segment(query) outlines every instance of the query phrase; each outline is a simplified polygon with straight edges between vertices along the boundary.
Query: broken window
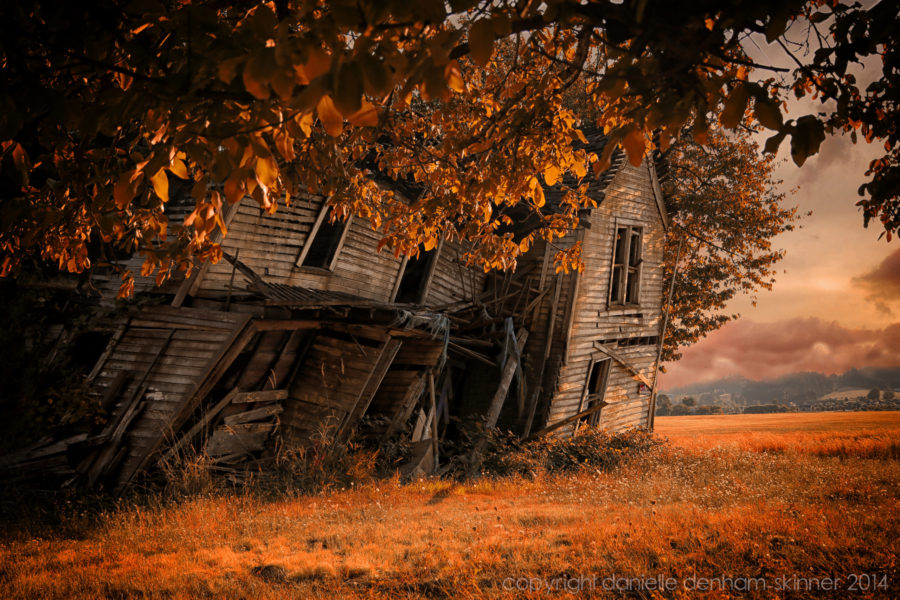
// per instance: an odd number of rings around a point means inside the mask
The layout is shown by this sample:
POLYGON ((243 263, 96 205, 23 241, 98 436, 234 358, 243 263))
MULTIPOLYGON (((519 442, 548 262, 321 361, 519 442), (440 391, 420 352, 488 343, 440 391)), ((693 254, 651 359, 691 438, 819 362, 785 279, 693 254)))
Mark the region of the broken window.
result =
POLYGON ((337 219, 333 221, 329 218, 330 207, 326 205, 321 212, 308 237, 305 245, 297 261, 297 265, 301 267, 308 267, 332 270, 336 259, 349 228, 350 220, 337 219))
POLYGON ((640 279, 642 259, 642 228, 628 225, 624 226, 619 225, 616 230, 610 291, 610 304, 638 304, 640 292, 640 279))
POLYGON ((437 249, 427 252, 421 250, 416 257, 409 257, 405 262, 394 296, 394 302, 403 303, 420 303, 424 301, 440 249, 440 244, 437 249))
MULTIPOLYGON (((584 411, 604 402, 611 362, 609 358, 594 361, 589 371, 585 391, 585 400, 583 403, 584 411)), ((593 426, 599 425, 601 409, 584 417, 581 421, 593 426)))

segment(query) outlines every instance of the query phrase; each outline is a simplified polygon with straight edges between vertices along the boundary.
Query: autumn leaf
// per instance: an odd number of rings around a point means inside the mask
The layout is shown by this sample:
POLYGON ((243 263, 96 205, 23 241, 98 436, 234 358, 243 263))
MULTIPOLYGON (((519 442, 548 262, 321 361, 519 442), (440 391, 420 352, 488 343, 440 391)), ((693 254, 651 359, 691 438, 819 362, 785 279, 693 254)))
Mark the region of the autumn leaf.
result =
POLYGON ((330 96, 326 95, 321 97, 317 105, 317 112, 320 120, 328 135, 335 137, 340 136, 343 128, 343 118, 341 114, 335 106, 330 96))
POLYGON ((783 124, 782 116, 778 102, 764 93, 760 95, 757 95, 754 104, 754 114, 759 123, 768 128, 774 130, 780 130, 783 124))
POLYGON ((739 82, 735 86, 726 100, 724 109, 720 116, 720 122, 723 127, 733 129, 738 126, 743 118, 749 98, 749 90, 745 84, 739 82))
POLYGON ((645 139, 641 131, 635 128, 630 131, 624 138, 622 142, 628 156, 630 163, 635 166, 640 166, 642 161, 645 149, 645 139))
POLYGON ((166 174, 165 169, 160 169, 155 175, 149 178, 155 193, 164 202, 168 202, 169 198, 168 191, 168 180, 166 174))
POLYGON ((135 195, 136 191, 135 187, 131 180, 136 171, 128 171, 123 173, 114 187, 113 195, 115 204, 120 210, 124 210, 133 199, 135 195))
POLYGON ((356 112, 348 116, 347 119, 352 125, 363 127, 363 126, 372 127, 377 126, 379 117, 377 108, 367 100, 364 99, 362 103, 362 107, 356 112))
POLYGON ((559 168, 555 165, 548 165, 544 171, 544 175, 545 181, 548 186, 554 186, 558 180, 559 172, 559 168))

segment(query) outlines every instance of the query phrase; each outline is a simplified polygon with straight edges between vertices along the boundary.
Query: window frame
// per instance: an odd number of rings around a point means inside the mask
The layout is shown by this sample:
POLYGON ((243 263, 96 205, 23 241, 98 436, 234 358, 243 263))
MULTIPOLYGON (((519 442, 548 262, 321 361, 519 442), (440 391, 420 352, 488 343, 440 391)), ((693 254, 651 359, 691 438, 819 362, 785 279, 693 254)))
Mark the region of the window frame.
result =
MULTIPOLYGON (((423 253, 428 254, 433 253, 430 264, 423 276, 417 298, 412 304, 420 304, 424 302, 430 290, 444 244, 444 240, 442 237, 435 248, 430 251, 420 251, 420 258, 423 253)), ((390 297, 390 302, 395 303, 400 290, 401 283, 409 262, 409 256, 404 256, 397 273, 397 276, 390 297)))
POLYGON ((349 216, 343 223, 343 229, 334 250, 333 255, 326 266, 308 265, 303 264, 306 259, 319 232, 332 207, 326 202, 320 211, 312 227, 307 235, 306 239, 299 255, 295 262, 295 266, 302 271, 313 272, 333 272, 350 229, 353 221, 353 215, 349 216))
POLYGON ((613 225, 609 280, 608 284, 607 307, 636 307, 641 305, 643 262, 643 252, 645 233, 645 224, 638 221, 617 218, 613 225), (625 238, 623 242, 623 263, 617 263, 618 236, 620 228, 625 230, 625 238), (635 231, 639 236, 636 261, 632 262, 631 242, 635 231), (629 298, 628 289, 630 281, 634 283, 634 289, 633 298, 629 298), (613 297, 614 284, 616 284, 617 295, 613 297), (617 269, 621 270, 617 281, 616 275, 617 269))
MULTIPOLYGON (((612 364, 612 358, 608 356, 600 356, 592 359, 589 365, 584 383, 581 400, 578 413, 587 410, 595 401, 604 402, 608 387, 612 364), (590 391, 590 386, 595 367, 602 364, 602 371, 599 375, 597 383, 598 391, 590 391)), ((602 409, 581 419, 580 422, 585 423, 593 427, 599 425, 602 409)))

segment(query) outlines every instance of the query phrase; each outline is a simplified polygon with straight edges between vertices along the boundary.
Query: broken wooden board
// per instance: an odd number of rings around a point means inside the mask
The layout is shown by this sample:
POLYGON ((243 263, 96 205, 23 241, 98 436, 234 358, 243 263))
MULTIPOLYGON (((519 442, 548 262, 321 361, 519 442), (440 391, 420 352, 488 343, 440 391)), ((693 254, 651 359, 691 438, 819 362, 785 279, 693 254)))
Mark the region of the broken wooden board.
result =
POLYGON ((248 392, 239 392, 233 395, 231 401, 233 403, 250 403, 274 401, 281 401, 288 398, 288 389, 279 389, 277 390, 271 390, 248 392))
POLYGON ((209 456, 214 458, 238 454, 248 454, 262 450, 271 433, 276 427, 276 423, 247 423, 245 424, 220 426, 215 430, 207 443, 206 452, 209 456))
POLYGON ((285 409, 280 405, 271 405, 242 412, 225 417, 223 421, 225 425, 236 425, 256 421, 280 414, 285 409))

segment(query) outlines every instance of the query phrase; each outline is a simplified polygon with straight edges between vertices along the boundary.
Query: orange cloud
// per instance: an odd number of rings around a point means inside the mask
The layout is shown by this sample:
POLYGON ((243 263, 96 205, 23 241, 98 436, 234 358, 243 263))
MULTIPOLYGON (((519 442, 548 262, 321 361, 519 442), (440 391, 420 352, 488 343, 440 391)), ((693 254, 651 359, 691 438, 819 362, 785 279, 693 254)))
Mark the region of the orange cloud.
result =
POLYGON ((685 350, 680 361, 667 365, 668 374, 661 375, 660 384, 664 390, 698 382, 714 380, 733 375, 759 380, 779 377, 790 373, 812 371, 830 374, 868 366, 891 367, 900 365, 900 321, 882 329, 855 329, 816 318, 798 318, 767 323, 742 320, 730 323, 697 344, 685 350))

